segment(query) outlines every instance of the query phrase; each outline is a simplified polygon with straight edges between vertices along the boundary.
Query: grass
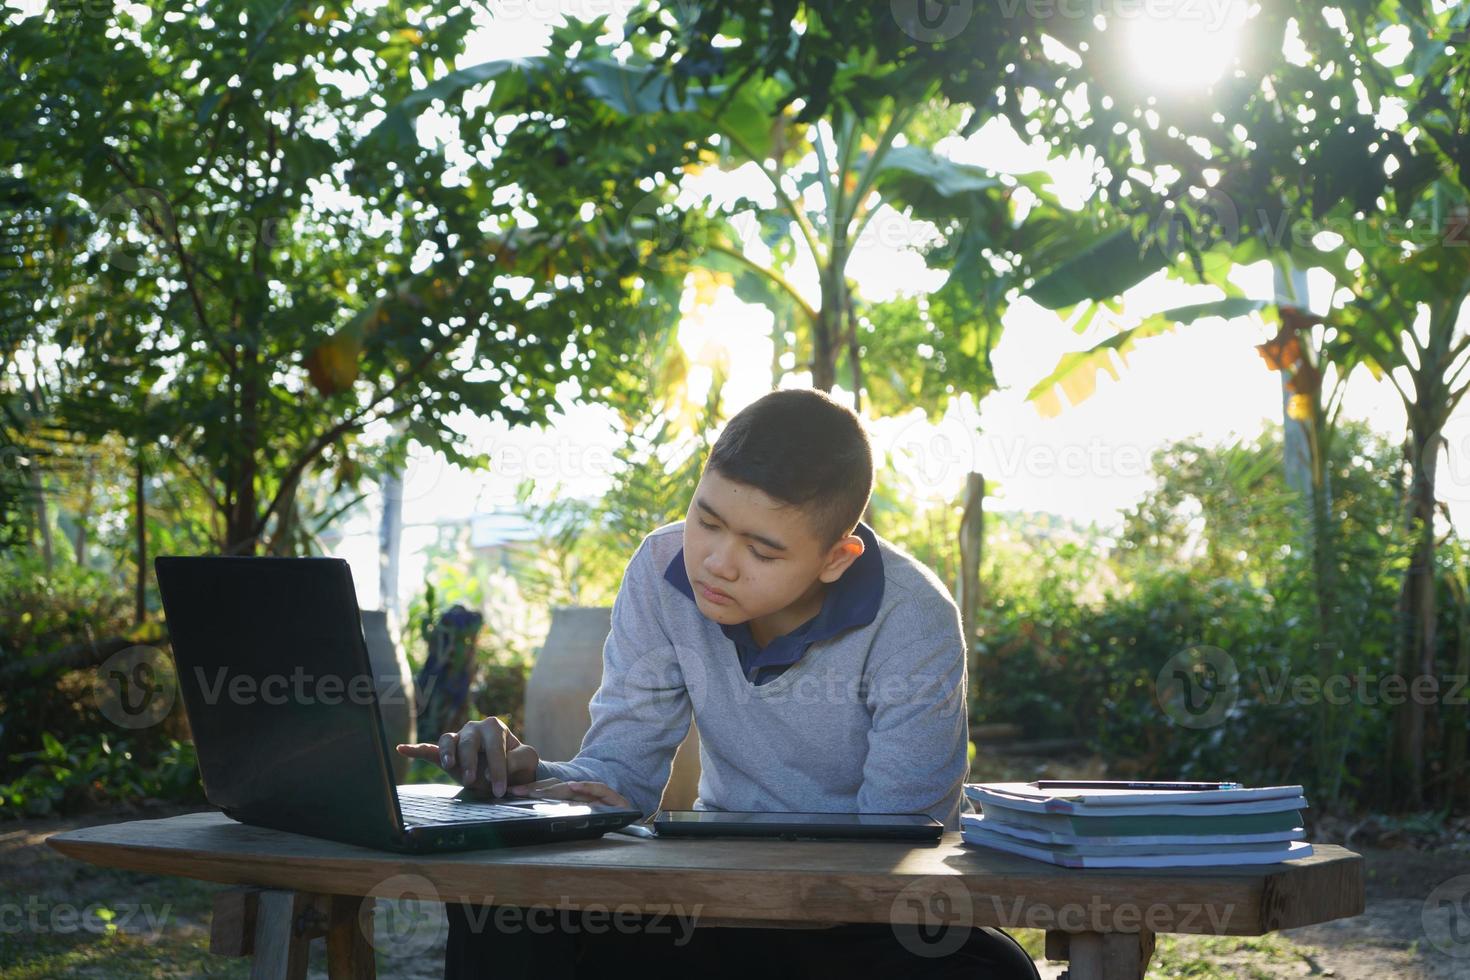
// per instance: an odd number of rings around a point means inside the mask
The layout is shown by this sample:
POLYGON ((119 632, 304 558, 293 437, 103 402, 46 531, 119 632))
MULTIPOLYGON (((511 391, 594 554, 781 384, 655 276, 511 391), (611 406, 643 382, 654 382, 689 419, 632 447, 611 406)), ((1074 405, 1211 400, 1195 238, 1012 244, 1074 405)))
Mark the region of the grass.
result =
MULTIPOLYGON (((1303 958, 1303 949, 1279 934, 1255 937, 1159 935, 1147 975, 1148 980, 1275 980, 1284 975, 1295 975, 1295 971, 1279 969, 1303 958)), ((1041 960, 1044 954, 1044 931, 1028 929, 1012 929, 1006 931, 1019 941, 1033 959, 1041 960)))
POLYGON ((249 977, 248 961, 214 956, 208 952, 208 923, 214 894, 221 886, 184 879, 165 878, 82 865, 47 853, 38 855, 14 874, 8 869, 0 879, 0 892, 7 896, 0 921, 0 980, 40 980, 44 978, 96 977, 100 978, 249 977))
POLYGON ((0 978, 7 980, 42 980, 46 978, 81 978, 92 977, 113 979, 196 977, 248 978, 249 966, 246 960, 213 956, 207 950, 207 935, 193 940, 166 936, 151 940, 124 934, 84 935, 54 935, 28 940, 14 948, 8 943, 0 943, 0 978))
POLYGON ((1290 942, 1273 935, 1258 937, 1201 936, 1179 937, 1165 935, 1157 937, 1157 945, 1147 973, 1148 978, 1198 978, 1202 980, 1217 978, 1250 978, 1254 980, 1271 980, 1281 974, 1263 970, 1259 964, 1238 962, 1242 957, 1252 954, 1263 954, 1272 962, 1285 962, 1296 958, 1290 942))

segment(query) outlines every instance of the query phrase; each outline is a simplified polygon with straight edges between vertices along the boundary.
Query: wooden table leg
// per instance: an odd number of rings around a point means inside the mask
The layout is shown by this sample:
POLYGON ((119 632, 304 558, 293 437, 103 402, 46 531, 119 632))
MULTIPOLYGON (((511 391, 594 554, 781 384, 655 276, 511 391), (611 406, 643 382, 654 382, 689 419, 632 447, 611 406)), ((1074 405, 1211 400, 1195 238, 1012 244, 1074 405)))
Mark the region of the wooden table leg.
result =
POLYGON ((1050 960, 1065 959, 1069 962, 1067 980, 1142 980, 1154 949, 1154 934, 1145 930, 1135 933, 1064 932, 1053 930, 1046 933, 1046 955, 1050 960))
POLYGON ((291 891, 263 890, 256 897, 255 924, 251 970, 251 980, 305 980, 310 941, 310 936, 302 921, 303 914, 310 905, 310 896, 291 891))
POLYGON ((374 899, 370 896, 363 898, 335 895, 330 898, 330 909, 327 933, 328 971, 329 980, 375 980, 376 972, 372 932, 374 899))
POLYGON ((215 955, 237 957, 250 956, 255 931, 256 897, 260 889, 237 887, 215 893, 211 918, 209 951, 215 955))
POLYGON ((328 973, 329 980, 376 980, 375 961, 372 939, 374 899, 339 895, 323 895, 246 887, 216 893, 210 939, 211 952, 219 955, 252 957, 251 980, 305 980, 310 944, 315 938, 325 936, 327 945, 328 973))

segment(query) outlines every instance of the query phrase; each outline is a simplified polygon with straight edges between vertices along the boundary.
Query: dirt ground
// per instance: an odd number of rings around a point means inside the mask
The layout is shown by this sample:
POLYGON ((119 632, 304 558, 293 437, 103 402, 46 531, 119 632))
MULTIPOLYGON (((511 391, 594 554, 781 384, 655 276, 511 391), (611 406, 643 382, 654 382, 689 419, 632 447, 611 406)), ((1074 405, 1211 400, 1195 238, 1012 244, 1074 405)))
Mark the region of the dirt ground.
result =
MULTIPOLYGON (((1259 978, 1327 977, 1358 980, 1470 978, 1470 828, 1457 823, 1441 832, 1405 833, 1399 824, 1360 823, 1319 826, 1313 839, 1346 844, 1364 855, 1367 874, 1367 909, 1360 917, 1249 939, 1214 937, 1161 937, 1148 977, 1259 978)), ((159 808, 143 811, 110 812, 67 821, 35 821, 0 824, 0 980, 58 977, 247 977, 246 961, 212 956, 206 951, 214 885, 96 868, 65 859, 44 845, 45 837, 61 829, 103 822, 160 816, 179 811, 159 808)), ((401 980, 428 980, 440 976, 444 928, 442 907, 402 905, 379 910, 381 915, 412 916, 419 922, 410 956, 379 950, 379 977, 401 980)), ((1021 930, 1016 934, 1039 958, 1042 935, 1021 930)), ((312 977, 325 977, 323 944, 317 942, 312 977)), ((1037 961, 1044 978, 1057 977, 1066 966, 1037 961)))

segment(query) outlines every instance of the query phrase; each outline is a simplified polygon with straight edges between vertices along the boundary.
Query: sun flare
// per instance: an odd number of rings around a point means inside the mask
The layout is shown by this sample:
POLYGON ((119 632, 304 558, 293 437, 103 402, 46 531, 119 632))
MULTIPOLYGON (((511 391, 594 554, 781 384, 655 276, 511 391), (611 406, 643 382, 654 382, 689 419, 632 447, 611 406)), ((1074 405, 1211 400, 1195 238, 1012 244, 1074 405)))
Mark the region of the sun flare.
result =
POLYGON ((1160 87, 1175 90, 1205 89, 1223 75, 1236 54, 1246 10, 1245 5, 1239 2, 1217 3, 1172 3, 1129 20, 1124 27, 1135 70, 1144 78, 1160 87))

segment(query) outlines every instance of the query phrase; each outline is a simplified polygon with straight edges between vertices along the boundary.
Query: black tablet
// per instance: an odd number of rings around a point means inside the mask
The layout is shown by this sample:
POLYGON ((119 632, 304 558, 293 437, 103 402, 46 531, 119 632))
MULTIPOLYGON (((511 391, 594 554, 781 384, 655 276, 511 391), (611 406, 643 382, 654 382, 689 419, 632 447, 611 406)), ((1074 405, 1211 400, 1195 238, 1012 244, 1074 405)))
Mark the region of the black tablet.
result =
POLYGON ((713 810, 663 810, 655 816, 654 827, 659 837, 745 837, 824 840, 867 839, 928 841, 939 840, 943 829, 942 824, 926 814, 889 814, 733 811, 713 810))

